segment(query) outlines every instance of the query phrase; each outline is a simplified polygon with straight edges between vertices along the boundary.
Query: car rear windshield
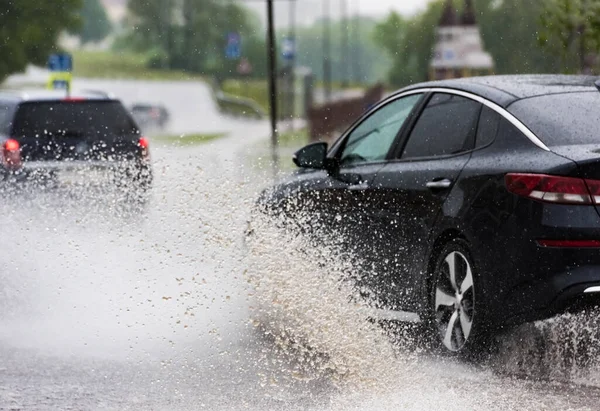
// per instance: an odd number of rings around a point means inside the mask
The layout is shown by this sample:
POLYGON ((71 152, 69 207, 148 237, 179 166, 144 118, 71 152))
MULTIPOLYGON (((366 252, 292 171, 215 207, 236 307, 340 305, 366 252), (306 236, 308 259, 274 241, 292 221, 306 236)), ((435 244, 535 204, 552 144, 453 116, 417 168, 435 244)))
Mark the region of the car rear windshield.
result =
POLYGON ((519 119, 549 147, 565 145, 586 144, 600 144, 600 92, 584 92, 581 93, 555 94, 520 100, 510 106, 508 110, 519 119))
POLYGON ((116 101, 50 101, 48 102, 29 102, 21 104, 15 116, 12 136, 18 138, 42 138, 46 135, 58 136, 63 135, 77 135, 107 140, 135 135, 139 133, 135 124, 120 102, 116 101))

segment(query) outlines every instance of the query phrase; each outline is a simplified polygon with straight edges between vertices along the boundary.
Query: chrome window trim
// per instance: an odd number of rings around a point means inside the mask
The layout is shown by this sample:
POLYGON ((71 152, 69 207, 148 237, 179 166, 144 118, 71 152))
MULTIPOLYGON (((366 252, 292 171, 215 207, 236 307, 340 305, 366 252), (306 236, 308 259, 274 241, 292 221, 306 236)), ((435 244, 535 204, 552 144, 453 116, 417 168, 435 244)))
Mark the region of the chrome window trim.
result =
POLYGON ((377 110, 381 105, 386 104, 396 99, 404 97, 412 94, 427 93, 443 93, 456 95, 468 98, 478 102, 493 110, 499 114, 513 125, 520 131, 534 144, 538 147, 546 151, 551 151, 533 132, 518 119, 504 108, 480 96, 471 93, 453 89, 438 87, 433 88, 421 88, 404 92, 390 97, 373 109, 377 110))

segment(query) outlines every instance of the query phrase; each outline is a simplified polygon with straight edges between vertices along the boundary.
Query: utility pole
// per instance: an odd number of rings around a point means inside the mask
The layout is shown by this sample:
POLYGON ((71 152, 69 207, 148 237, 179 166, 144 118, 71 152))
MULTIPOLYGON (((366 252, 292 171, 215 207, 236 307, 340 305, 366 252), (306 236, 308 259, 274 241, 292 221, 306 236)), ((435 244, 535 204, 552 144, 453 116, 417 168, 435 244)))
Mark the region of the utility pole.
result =
POLYGON ((353 35, 354 52, 352 68, 353 68, 353 76, 355 84, 359 84, 362 82, 361 63, 360 20, 359 0, 355 0, 355 10, 353 35))
POLYGON ((343 88, 347 88, 349 82, 348 75, 349 71, 348 64, 350 64, 350 60, 351 58, 349 50, 349 29, 350 31, 348 16, 348 7, 347 0, 341 0, 341 19, 342 23, 341 27, 342 31, 342 43, 341 47, 342 55, 341 75, 342 79, 341 83, 343 88))
POLYGON ((289 33, 289 38, 293 45, 294 49, 289 64, 290 68, 289 75, 289 83, 290 87, 288 91, 289 105, 289 113, 290 129, 294 131, 295 109, 295 104, 296 100, 295 91, 295 62, 297 46, 296 37, 296 0, 290 0, 289 33))
POLYGON ((277 107, 276 54, 276 46, 274 30, 273 0, 267 0, 267 6, 268 28, 267 33, 268 55, 268 68, 269 82, 270 104, 271 139, 272 145, 272 156, 274 176, 276 177, 279 169, 278 141, 277 118, 277 107))
POLYGON ((330 0, 322 0, 323 8, 323 16, 324 20, 323 27, 323 77, 325 96, 325 101, 328 102, 331 98, 331 62, 330 58, 331 54, 331 48, 330 11, 330 0))

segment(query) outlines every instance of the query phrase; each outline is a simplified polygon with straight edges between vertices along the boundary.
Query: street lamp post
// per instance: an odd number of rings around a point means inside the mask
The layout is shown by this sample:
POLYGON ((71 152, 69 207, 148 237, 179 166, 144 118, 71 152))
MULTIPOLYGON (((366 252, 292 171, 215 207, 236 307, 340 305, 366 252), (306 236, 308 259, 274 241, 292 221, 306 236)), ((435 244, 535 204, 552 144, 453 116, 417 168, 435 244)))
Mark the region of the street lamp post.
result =
POLYGON ((331 63, 330 59, 331 55, 330 45, 331 47, 330 18, 330 0, 323 0, 323 14, 324 18, 323 27, 323 77, 325 96, 325 101, 328 102, 331 97, 331 63))
POLYGON ((295 109, 295 71, 295 56, 297 48, 296 37, 296 0, 290 0, 289 33, 289 38, 293 45, 294 50, 292 51, 292 55, 289 62, 290 69, 289 74, 289 83, 290 87, 288 91, 288 96, 290 129, 294 131, 295 109))
POLYGON ((349 46, 349 24, 347 12, 348 8, 347 0, 341 0, 341 13, 342 27, 341 25, 342 33, 342 45, 341 49, 342 53, 342 63, 341 67, 342 85, 343 89, 348 87, 348 72, 349 74, 348 66, 350 57, 349 46))
POLYGON ((272 141, 272 157, 274 173, 276 177, 279 167, 278 142, 277 117, 277 93, 276 70, 276 44, 274 31, 273 0, 267 0, 267 12, 268 28, 267 33, 268 55, 268 64, 270 103, 271 143, 272 141))
POLYGON ((353 30, 354 36, 353 43, 354 43, 353 70, 353 74, 354 80, 356 84, 360 84, 362 79, 361 68, 361 53, 360 30, 360 21, 359 0, 355 0, 355 9, 354 26, 353 30))

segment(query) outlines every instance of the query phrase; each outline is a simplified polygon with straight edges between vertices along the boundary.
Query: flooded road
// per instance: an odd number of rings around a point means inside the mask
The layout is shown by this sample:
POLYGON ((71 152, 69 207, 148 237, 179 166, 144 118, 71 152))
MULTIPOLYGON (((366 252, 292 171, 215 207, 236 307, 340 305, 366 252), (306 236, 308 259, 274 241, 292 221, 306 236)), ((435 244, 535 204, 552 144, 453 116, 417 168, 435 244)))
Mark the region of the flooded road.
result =
MULTIPOLYGON (((206 86, 163 84, 146 86, 148 95, 165 94, 165 102, 203 108, 184 115, 179 130, 229 131, 229 136, 209 144, 183 148, 153 144, 152 153, 156 181, 151 200, 146 210, 124 210, 118 199, 89 192, 51 192, 2 198, 0 205, 0 276, 2 283, 0 290, 0 409, 267 410, 594 410, 600 402, 596 352, 595 316, 580 316, 544 323, 538 328, 524 327, 503 337, 500 352, 484 364, 476 366, 411 348, 413 335, 398 338, 394 345, 377 327, 367 322, 335 282, 332 275, 350 268, 344 262, 306 247, 302 240, 274 232, 249 248, 241 242, 252 203, 260 189, 270 183, 271 170, 264 166, 264 143, 269 131, 263 122, 232 122, 220 116, 206 96, 206 86), (561 364, 573 343, 593 359, 586 362, 561 364), (542 350, 536 339, 537 331, 548 340, 542 350)), ((120 91, 127 96, 141 85, 134 83, 120 91)), ((91 82, 94 88, 110 84, 91 82)))

